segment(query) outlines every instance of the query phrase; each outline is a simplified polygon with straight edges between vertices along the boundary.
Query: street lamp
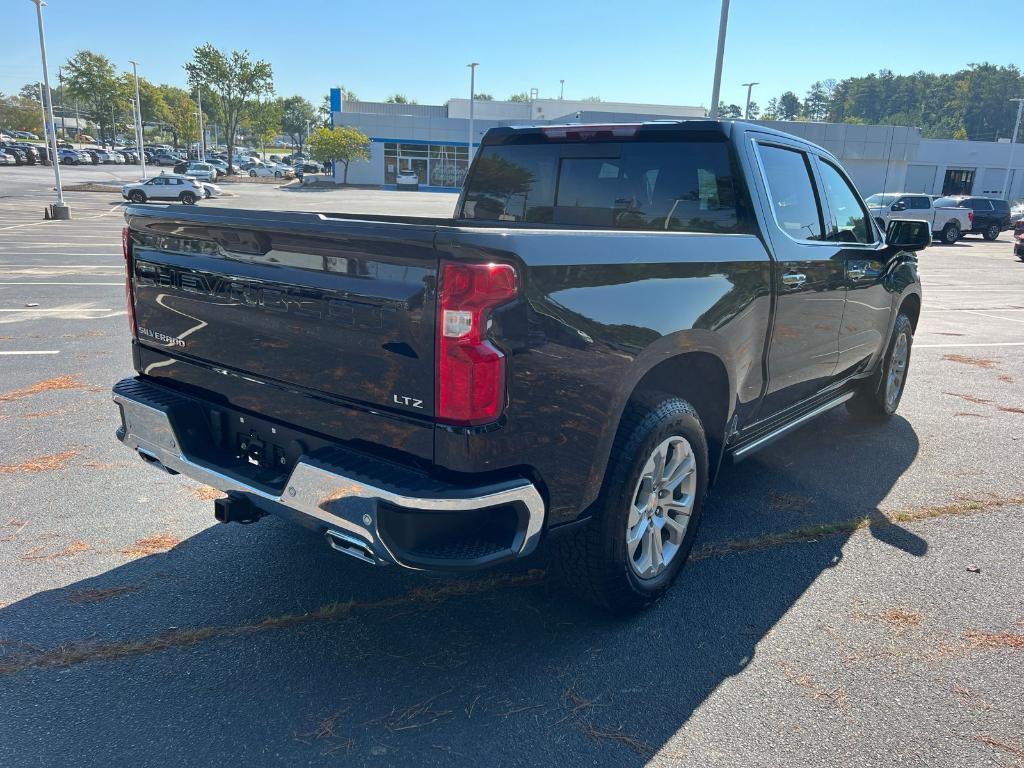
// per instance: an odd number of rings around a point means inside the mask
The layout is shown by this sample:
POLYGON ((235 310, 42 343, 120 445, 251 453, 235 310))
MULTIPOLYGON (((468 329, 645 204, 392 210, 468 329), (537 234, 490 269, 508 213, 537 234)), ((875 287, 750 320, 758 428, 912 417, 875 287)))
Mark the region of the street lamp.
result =
POLYGON ((564 79, 560 79, 560 95, 559 99, 562 100, 564 99, 564 84, 565 80, 564 79))
POLYGON ((750 113, 751 95, 752 87, 759 84, 758 82, 743 83, 742 86, 747 87, 747 93, 744 114, 744 119, 750 120, 750 113))
POLYGON ((139 92, 139 82, 137 72, 137 62, 133 60, 129 60, 133 67, 134 82, 135 90, 135 116, 136 128, 136 147, 141 165, 143 180, 147 180, 147 175, 144 150, 143 123, 141 113, 141 104, 139 92))
POLYGON ((70 219, 70 210, 64 201, 62 187, 52 106, 52 102, 49 85, 42 8, 45 4, 44 0, 29 0, 36 5, 43 77, 43 93, 45 97, 47 123, 44 127, 44 131, 48 124, 50 131, 50 154, 54 170, 57 195, 57 202, 53 207, 54 218, 65 220, 70 219))
POLYGON ((1009 101, 1018 103, 1018 108, 1012 137, 1009 157, 1003 185, 1003 191, 1004 195, 1009 202, 1010 198, 1009 181, 1014 156, 1021 116, 1024 109, 1024 98, 1014 98, 1009 101))
POLYGON ((709 117, 713 120, 718 119, 721 78, 723 64, 726 33, 728 20, 729 0, 722 0, 715 70, 714 75, 711 107, 709 117))
POLYGON ((471 69, 470 97, 469 130, 468 155, 467 153, 468 162, 472 163, 473 155, 474 125, 475 76, 475 68, 480 65, 476 61, 466 65, 471 69))
POLYGON ((200 137, 199 138, 199 150, 198 154, 201 161, 205 163, 205 131, 203 122, 203 118, 201 96, 201 90, 202 86, 200 83, 197 87, 198 124, 200 137))

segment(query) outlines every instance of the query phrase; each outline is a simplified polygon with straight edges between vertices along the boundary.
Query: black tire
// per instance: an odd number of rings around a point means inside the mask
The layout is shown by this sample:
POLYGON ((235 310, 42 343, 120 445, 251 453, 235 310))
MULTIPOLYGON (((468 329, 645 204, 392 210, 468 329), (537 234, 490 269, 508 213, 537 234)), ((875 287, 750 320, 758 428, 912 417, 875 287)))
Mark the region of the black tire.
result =
POLYGON ((895 414, 904 393, 910 365, 913 340, 913 326, 908 316, 901 313, 897 319, 882 362, 875 374, 866 380, 855 396, 846 403, 849 412, 859 418, 875 421, 886 421, 895 414), (901 337, 905 337, 906 349, 902 373, 895 397, 890 397, 888 384, 898 343, 901 337))
POLYGON ((195 194, 191 192, 182 192, 179 198, 181 202, 186 205, 193 205, 197 202, 197 198, 195 194))
POLYGON ((955 244, 962 236, 961 229, 957 221, 951 221, 945 225, 941 232, 940 239, 943 244, 950 245, 955 244))
POLYGON ((145 193, 140 190, 132 190, 128 196, 130 201, 136 203, 142 203, 146 202, 146 197, 145 193))
POLYGON ((586 527, 559 541, 559 569, 566 583, 584 600, 612 613, 628 613, 641 610, 659 599, 670 587, 689 555, 698 527, 708 475, 708 452, 703 426, 695 409, 683 399, 671 398, 662 400, 653 405, 629 405, 623 417, 612 450, 601 495, 595 503, 592 518, 586 527), (643 469, 655 448, 668 438, 676 436, 685 438, 693 454, 695 478, 692 509, 683 537, 673 557, 661 572, 650 578, 643 578, 634 571, 626 541, 630 510, 643 469))
POLYGON ((997 239, 1001 231, 998 224, 993 223, 987 226, 983 233, 983 238, 988 241, 993 241, 997 239))
POLYGON ((275 171, 274 175, 276 179, 277 178, 281 178, 283 175, 281 171, 275 171))
POLYGON ((255 170, 250 170, 248 175, 251 177, 256 178, 257 176, 257 172, 256 174, 255 170))

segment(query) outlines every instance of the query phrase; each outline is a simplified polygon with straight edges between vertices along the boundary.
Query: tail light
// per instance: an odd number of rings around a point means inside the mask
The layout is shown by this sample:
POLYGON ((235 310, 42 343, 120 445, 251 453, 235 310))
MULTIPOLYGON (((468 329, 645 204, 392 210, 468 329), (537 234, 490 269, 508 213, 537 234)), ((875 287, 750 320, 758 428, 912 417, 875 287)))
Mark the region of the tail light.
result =
POLYGON ((130 331, 133 338, 138 338, 138 334, 134 300, 134 293, 132 275, 133 271, 132 242, 129 228, 125 227, 122 231, 122 241, 125 266, 125 295, 130 331))
POLYGON ((974 212, 973 210, 968 210, 967 214, 969 223, 973 224, 974 212))
POLYGON ((490 313, 493 309, 514 299, 518 291, 515 269, 509 264, 450 263, 442 263, 439 309, 438 382, 438 419, 456 425, 473 425, 491 422, 499 417, 504 407, 505 391, 505 355, 487 339, 490 313))

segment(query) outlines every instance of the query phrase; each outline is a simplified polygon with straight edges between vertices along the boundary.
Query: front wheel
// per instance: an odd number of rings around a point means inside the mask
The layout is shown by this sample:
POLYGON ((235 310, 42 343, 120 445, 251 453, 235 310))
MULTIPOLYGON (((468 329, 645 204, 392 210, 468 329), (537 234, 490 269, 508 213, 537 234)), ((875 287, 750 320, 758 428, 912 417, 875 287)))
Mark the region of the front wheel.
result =
POLYGON ((998 238, 1000 231, 1000 227, 996 224, 989 224, 983 232, 983 238, 988 241, 993 241, 998 238))
POLYGON ((941 233, 941 240, 944 244, 951 245, 956 243, 961 238, 961 229, 958 223, 954 221, 946 224, 941 233))
POLYGON ((276 179, 277 178, 281 178, 283 175, 281 171, 275 171, 274 175, 276 179))
POLYGON ((255 170, 250 170, 249 172, 249 176, 254 178, 257 177, 257 174, 255 170))
POLYGON ((129 193, 129 201, 136 203, 144 203, 146 200, 146 195, 142 191, 138 190, 134 190, 129 193))
POLYGON ((670 397, 651 407, 630 405, 624 415, 612 451, 602 493, 595 505, 595 512, 587 527, 561 541, 560 568, 567 583, 585 600, 613 613, 634 612, 652 604, 668 590, 685 563, 697 532, 708 475, 708 452, 703 426, 695 409, 685 401, 670 397))
POLYGON ((913 340, 913 326, 908 316, 901 313, 897 318, 885 356, 876 374, 865 380, 863 388, 851 399, 847 402, 847 408, 852 415, 862 418, 879 421, 889 420, 895 413, 903 395, 908 374, 913 340))

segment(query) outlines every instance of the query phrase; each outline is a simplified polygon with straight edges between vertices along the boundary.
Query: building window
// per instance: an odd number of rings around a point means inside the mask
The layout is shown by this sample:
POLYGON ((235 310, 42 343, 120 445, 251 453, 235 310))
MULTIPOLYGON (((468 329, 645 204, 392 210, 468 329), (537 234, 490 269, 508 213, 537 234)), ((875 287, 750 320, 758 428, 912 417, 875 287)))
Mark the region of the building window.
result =
POLYGON ((384 142, 385 184, 395 184, 398 171, 410 171, 416 174, 421 185, 458 188, 462 186, 468 169, 468 147, 445 144, 416 144, 384 142))
POLYGON ((942 192, 943 195, 971 195, 975 174, 975 170, 953 169, 948 169, 945 173, 942 192))

